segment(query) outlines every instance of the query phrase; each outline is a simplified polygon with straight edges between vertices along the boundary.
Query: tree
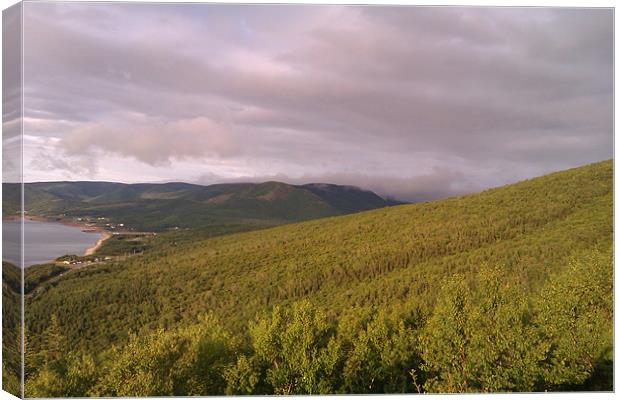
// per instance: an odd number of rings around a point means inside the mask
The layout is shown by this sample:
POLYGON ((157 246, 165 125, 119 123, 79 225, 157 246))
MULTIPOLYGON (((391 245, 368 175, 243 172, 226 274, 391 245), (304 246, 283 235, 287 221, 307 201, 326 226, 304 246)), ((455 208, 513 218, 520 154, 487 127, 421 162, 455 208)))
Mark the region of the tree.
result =
POLYGON ((330 393, 334 391, 340 352, 339 346, 334 336, 334 327, 329 324, 325 315, 311 306, 309 302, 304 301, 293 305, 292 310, 286 310, 276 306, 270 316, 258 319, 255 323, 250 325, 250 335, 255 356, 259 365, 266 370, 266 381, 276 394, 309 394, 330 393))
POLYGON ((539 375, 538 364, 542 358, 542 352, 536 338, 536 331, 527 323, 529 312, 525 295, 517 286, 506 283, 503 279, 504 273, 498 268, 485 268, 479 274, 475 285, 469 287, 461 274, 447 281, 443 288, 433 315, 424 329, 422 339, 423 366, 429 377, 424 386, 426 391, 439 392, 483 392, 530 391, 534 389, 539 375))
POLYGON ((404 321, 394 321, 387 318, 381 311, 366 323, 361 323, 358 329, 352 332, 352 337, 348 339, 350 333, 345 331, 355 329, 349 323, 339 327, 339 338, 349 350, 346 355, 346 359, 343 370, 343 385, 341 391, 345 393, 389 393, 406 392, 413 389, 409 371, 419 364, 419 356, 416 350, 417 345, 414 332, 405 327, 404 321))
POLYGON ((593 251, 571 259, 566 269, 549 280, 535 304, 537 315, 535 321, 540 330, 545 349, 545 389, 569 388, 583 383, 594 374, 599 381, 599 390, 612 390, 613 386, 612 365, 613 347, 613 268, 611 248, 606 251, 593 251))
POLYGON ((260 379, 259 370, 246 355, 242 354, 237 360, 236 364, 229 367, 224 371, 224 376, 227 382, 227 387, 225 393, 228 395, 245 395, 254 394, 260 379))
POLYGON ((97 376, 97 369, 92 357, 80 352, 68 352, 65 336, 61 333, 61 329, 56 315, 52 314, 49 324, 43 335, 45 347, 40 353, 26 352, 28 374, 25 389, 26 397, 75 397, 84 396, 96 382, 97 376))
POLYGON ((235 346, 229 334, 220 326, 212 315, 203 316, 201 323, 188 327, 169 331, 159 330, 144 338, 132 333, 126 346, 113 349, 104 374, 97 384, 92 393, 97 396, 152 396, 175 395, 220 395, 224 393, 226 382, 223 375, 224 370, 235 361, 235 346))

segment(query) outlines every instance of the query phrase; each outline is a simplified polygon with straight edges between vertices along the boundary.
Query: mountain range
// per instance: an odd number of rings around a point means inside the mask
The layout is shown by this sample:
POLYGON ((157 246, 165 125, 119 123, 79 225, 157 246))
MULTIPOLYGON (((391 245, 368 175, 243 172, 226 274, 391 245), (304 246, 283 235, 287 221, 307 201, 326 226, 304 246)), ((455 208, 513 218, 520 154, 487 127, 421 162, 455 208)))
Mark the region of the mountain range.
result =
MULTIPOLYGON (((94 218, 104 217, 116 223, 139 230, 163 230, 173 228, 206 228, 218 233, 222 233, 277 225, 285 223, 339 215, 379 208, 401 203, 385 199, 372 192, 355 187, 320 183, 294 185, 278 182, 217 184, 206 186, 179 182, 128 184, 108 182, 62 182, 25 183, 24 188, 25 210, 32 215, 63 218, 89 217, 94 218)), ((3 215, 7 216, 19 212, 20 197, 19 184, 7 183, 3 185, 3 215)))

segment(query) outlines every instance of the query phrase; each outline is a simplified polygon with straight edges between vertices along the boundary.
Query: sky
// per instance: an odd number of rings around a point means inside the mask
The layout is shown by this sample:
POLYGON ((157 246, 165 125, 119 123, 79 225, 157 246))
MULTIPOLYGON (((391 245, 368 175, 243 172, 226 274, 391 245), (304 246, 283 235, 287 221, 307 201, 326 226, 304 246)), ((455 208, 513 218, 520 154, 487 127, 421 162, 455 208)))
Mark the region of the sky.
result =
POLYGON ((471 192, 613 157, 613 15, 611 9, 426 7, 85 3, 31 3, 24 5, 24 177, 25 181, 98 180, 125 182, 183 181, 203 184, 276 180, 291 183, 325 182, 358 186, 399 200, 418 201, 471 192))

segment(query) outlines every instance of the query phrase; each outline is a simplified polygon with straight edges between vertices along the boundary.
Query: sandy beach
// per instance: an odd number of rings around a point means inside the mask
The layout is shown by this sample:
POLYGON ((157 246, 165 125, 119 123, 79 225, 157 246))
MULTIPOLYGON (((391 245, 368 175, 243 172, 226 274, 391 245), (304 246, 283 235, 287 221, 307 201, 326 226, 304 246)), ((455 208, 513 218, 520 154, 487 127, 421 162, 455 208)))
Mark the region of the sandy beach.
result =
POLYGON ((84 254, 86 256, 94 254, 103 244, 106 240, 110 238, 113 234, 109 232, 105 231, 101 231, 102 237, 91 247, 86 250, 84 254))

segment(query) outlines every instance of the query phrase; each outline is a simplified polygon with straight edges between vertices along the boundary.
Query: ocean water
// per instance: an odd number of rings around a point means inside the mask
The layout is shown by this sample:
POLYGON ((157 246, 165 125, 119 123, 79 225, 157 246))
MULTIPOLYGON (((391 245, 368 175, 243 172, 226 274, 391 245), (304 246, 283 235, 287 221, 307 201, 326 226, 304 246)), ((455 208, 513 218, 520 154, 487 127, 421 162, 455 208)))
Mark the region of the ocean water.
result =
MULTIPOLYGON (((86 250, 94 245, 101 236, 99 232, 82 232, 82 228, 65 225, 60 223, 24 220, 24 263, 26 267, 36 264, 46 263, 64 255, 70 254, 83 255, 86 250)), ((19 260, 20 220, 2 220, 2 260, 17 264, 19 260)))

